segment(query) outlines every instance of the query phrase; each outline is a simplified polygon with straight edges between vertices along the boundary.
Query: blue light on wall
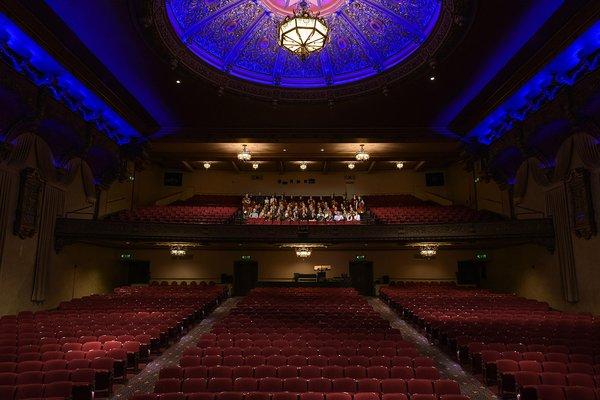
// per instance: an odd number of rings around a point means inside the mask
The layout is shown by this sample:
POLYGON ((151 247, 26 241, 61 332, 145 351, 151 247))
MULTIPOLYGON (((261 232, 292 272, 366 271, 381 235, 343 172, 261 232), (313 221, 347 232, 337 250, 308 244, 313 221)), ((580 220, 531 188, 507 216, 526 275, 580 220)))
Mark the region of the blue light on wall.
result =
POLYGON ((597 22, 546 65, 510 97, 493 111, 469 133, 468 137, 474 139, 483 144, 489 144, 513 128, 515 124, 523 120, 530 114, 536 111, 544 104, 553 99, 562 88, 573 85, 578 79, 587 73, 597 69, 600 63, 600 22, 597 22))
POLYGON ((64 104, 70 109, 80 115, 85 121, 93 123, 97 129, 119 144, 126 144, 134 138, 138 138, 142 135, 108 105, 58 62, 47 52, 6 16, 0 13, 0 58, 7 63, 18 72, 28 77, 36 86, 48 88, 56 100, 64 104))

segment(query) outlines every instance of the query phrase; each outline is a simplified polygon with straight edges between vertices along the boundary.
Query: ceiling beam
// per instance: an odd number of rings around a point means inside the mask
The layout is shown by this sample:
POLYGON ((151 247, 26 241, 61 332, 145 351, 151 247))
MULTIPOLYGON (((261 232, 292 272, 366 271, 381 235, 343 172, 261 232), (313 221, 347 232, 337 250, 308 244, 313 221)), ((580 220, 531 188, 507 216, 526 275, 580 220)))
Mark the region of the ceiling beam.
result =
POLYGON ((417 171, 421 170, 421 168, 425 165, 426 161, 421 161, 414 167, 414 171, 419 172, 417 171))
POLYGON ((312 142, 325 143, 367 143, 371 142, 386 143, 411 143, 434 142, 454 142, 458 139, 449 135, 442 135, 427 127, 416 127, 364 128, 348 126, 341 128, 276 128, 268 127, 231 129, 227 128, 201 128, 179 127, 163 127, 157 135, 155 142, 177 142, 210 143, 236 142, 241 144, 250 142, 277 143, 287 142, 292 143, 312 142))
POLYGON ((184 160, 185 161, 181 161, 181 163, 185 170, 187 170, 189 172, 195 172, 195 169, 191 166, 189 162, 184 160))
POLYGON ((376 164, 376 161, 371 161, 371 162, 368 168, 367 173, 370 173, 373 169, 376 164))
POLYGON ((240 172, 240 169, 235 160, 231 160, 231 163, 236 172, 240 172))
MULTIPOLYGON (((323 155, 320 153, 300 153, 296 154, 287 152, 283 154, 268 154, 262 155, 254 153, 252 159, 254 161, 312 161, 321 162, 326 161, 330 164, 333 162, 354 161, 354 153, 331 155, 323 155)), ((449 151, 427 152, 410 151, 402 152, 391 152, 388 154, 377 154, 377 162, 390 162, 399 160, 419 162, 424 160, 429 161, 450 160, 459 159, 460 154, 458 151, 448 150, 449 151)), ((153 151, 150 156, 167 160, 184 160, 200 161, 204 160, 230 162, 236 157, 227 153, 218 153, 182 152, 178 151, 174 152, 169 152, 153 151)))
POLYGON ((323 173, 327 173, 328 171, 328 161, 326 160, 323 161, 323 166, 322 171, 323 173))

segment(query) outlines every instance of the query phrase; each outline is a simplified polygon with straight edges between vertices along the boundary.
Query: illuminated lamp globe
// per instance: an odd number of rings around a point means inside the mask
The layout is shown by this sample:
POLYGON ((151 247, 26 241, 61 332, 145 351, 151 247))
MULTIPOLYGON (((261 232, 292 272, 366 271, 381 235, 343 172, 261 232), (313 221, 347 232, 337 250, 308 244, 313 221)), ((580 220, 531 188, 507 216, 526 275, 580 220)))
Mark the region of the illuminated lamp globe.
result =
POLYGON ((301 163, 300 165, 300 169, 302 170, 306 170, 307 168, 307 164, 305 163, 301 163))
POLYGON ((349 169, 352 170, 355 168, 355 164, 353 163, 349 163, 348 166, 349 169))
POLYGON ((279 45, 304 60, 311 54, 320 51, 327 43, 329 33, 329 29, 324 19, 311 12, 306 1, 302 0, 293 15, 287 16, 279 26, 278 39, 279 45))
POLYGON ((302 258, 306 258, 310 257, 312 253, 311 249, 304 247, 302 248, 298 248, 295 250, 297 257, 302 258))
POLYGON ((360 150, 356 153, 355 157, 357 161, 362 162, 369 160, 370 156, 364 149, 364 145, 362 143, 360 146, 360 150))
POLYGON ((246 162, 251 160, 252 156, 250 152, 247 148, 247 145, 245 144, 244 143, 242 151, 237 154, 237 156, 238 160, 246 162))
POLYGON ((397 162, 396 165, 397 169, 402 169, 404 167, 404 163, 402 162, 397 162))

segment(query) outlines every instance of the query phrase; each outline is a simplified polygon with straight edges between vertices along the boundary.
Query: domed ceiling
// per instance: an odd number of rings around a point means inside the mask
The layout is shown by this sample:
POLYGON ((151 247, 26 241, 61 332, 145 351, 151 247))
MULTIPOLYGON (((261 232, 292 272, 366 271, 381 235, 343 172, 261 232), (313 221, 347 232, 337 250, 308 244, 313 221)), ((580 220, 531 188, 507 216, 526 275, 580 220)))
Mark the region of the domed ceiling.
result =
MULTIPOLYGON (((280 47, 277 40, 278 24, 298 6, 298 0, 167 0, 165 6, 168 19, 179 40, 197 57, 224 73, 250 82, 279 87, 304 89, 332 87, 362 80, 397 66, 423 47, 429 37, 435 29, 443 10, 442 0, 310 0, 310 9, 324 17, 330 29, 330 40, 322 51, 312 54, 305 60, 280 47)), ((419 65, 426 60, 422 56, 419 65)))

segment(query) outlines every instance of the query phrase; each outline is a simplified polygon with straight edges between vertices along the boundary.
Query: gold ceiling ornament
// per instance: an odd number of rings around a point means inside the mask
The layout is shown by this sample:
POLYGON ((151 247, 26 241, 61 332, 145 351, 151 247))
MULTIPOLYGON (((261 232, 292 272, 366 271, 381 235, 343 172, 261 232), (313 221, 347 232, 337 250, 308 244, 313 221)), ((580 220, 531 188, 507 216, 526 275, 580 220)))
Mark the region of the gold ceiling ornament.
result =
POLYGON ((311 54, 322 50, 326 44, 329 38, 329 28, 324 18, 320 17, 318 13, 312 13, 306 0, 302 0, 292 15, 286 17, 279 26, 278 33, 278 42, 280 46, 298 56, 304 60, 311 54))
POLYGON ((360 147, 359 151, 355 154, 355 157, 357 161, 362 162, 369 160, 370 156, 370 154, 364 150, 364 144, 361 144, 360 147))
POLYGON ((251 152, 247 149, 247 145, 245 143, 242 147, 242 151, 237 154, 237 156, 238 160, 246 162, 251 160, 252 156, 251 152))

